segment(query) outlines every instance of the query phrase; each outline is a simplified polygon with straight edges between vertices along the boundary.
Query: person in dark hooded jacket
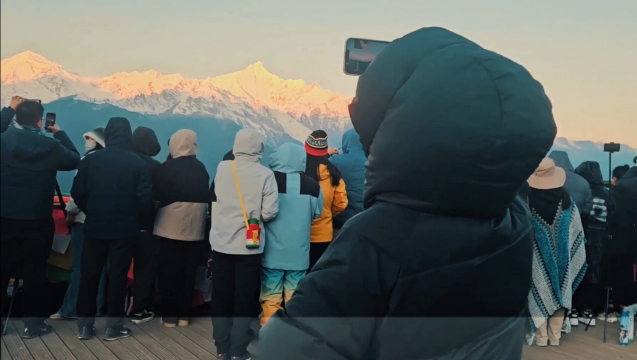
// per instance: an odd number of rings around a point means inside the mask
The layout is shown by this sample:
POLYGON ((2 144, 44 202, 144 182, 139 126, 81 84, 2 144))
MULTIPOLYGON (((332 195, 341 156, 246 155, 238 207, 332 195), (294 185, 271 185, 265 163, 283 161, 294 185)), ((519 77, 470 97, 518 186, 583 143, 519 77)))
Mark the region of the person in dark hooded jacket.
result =
POLYGON ((633 275, 634 267, 637 263, 637 166, 633 166, 619 181, 611 193, 614 206, 609 222, 610 228, 613 235, 613 240, 609 250, 611 258, 610 265, 610 282, 612 290, 612 301, 618 307, 627 306, 637 303, 637 284, 633 275))
POLYGON ((556 166, 565 170, 567 175, 566 182, 564 186, 574 201, 584 221, 585 221, 592 208, 593 200, 593 195, 590 187, 587 181, 579 175, 575 173, 574 168, 570 160, 568 155, 565 151, 555 150, 550 153, 548 157, 555 161, 556 166))
POLYGON ((368 156, 364 202, 366 210, 348 221, 311 272, 306 275, 285 310, 278 312, 260 332, 259 360, 350 359, 418 359, 509 360, 521 358, 527 310, 527 299, 531 286, 532 244, 530 213, 524 201, 517 196, 518 190, 540 164, 552 145, 557 131, 550 102, 541 85, 522 66, 443 28, 424 28, 391 42, 360 77, 349 115, 368 156))
POLYGON ((105 149, 86 157, 81 161, 72 187, 71 194, 80 210, 86 214, 84 229, 85 239, 81 263, 81 280, 77 306, 79 333, 78 337, 82 340, 92 339, 95 332, 94 324, 97 290, 102 269, 108 260, 108 317, 106 323, 107 328, 105 340, 115 340, 132 335, 131 331, 123 327, 125 311, 124 304, 127 276, 140 230, 140 224, 145 224, 152 205, 151 194, 152 186, 149 177, 147 164, 133 152, 132 133, 129 121, 125 118, 115 117, 110 119, 105 129, 105 149))
POLYGON ((333 225, 335 229, 341 229, 345 222, 363 210, 363 194, 365 178, 365 164, 367 160, 363 148, 360 138, 355 129, 350 129, 343 134, 342 141, 342 153, 334 155, 330 157, 330 162, 335 165, 340 172, 345 183, 348 201, 347 209, 333 219, 333 225))
MULTIPOLYGON (((140 225, 140 232, 134 255, 134 263, 133 272, 134 282, 132 291, 133 293, 133 305, 131 321, 135 324, 140 324, 152 320, 155 314, 150 310, 151 306, 156 269, 157 258, 159 249, 158 243, 152 234, 155 217, 155 209, 151 208, 151 212, 147 217, 148 221, 140 225)), ((154 130, 143 126, 138 126, 133 133, 133 146, 135 154, 142 158, 147 165, 151 183, 155 183, 155 174, 161 163, 153 158, 162 150, 154 130)))

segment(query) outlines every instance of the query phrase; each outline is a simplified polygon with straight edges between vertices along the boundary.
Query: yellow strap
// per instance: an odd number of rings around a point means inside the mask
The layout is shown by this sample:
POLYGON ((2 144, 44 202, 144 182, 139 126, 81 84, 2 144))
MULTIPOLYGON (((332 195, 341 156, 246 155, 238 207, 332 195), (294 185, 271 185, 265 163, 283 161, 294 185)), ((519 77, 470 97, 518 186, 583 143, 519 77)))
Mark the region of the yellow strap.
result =
POLYGON ((249 230, 249 226, 248 219, 241 191, 235 166, 235 161, 232 161, 231 164, 234 176, 234 178, 238 194, 242 209, 245 225, 247 230, 249 230))

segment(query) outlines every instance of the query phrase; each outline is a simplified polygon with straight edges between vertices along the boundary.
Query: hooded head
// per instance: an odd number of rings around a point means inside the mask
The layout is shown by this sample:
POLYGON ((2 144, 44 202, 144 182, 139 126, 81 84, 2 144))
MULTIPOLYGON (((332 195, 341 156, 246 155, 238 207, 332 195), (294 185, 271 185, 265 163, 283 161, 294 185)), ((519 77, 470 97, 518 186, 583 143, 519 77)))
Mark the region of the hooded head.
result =
POLYGON ((252 129, 242 129, 236 135, 233 149, 233 153, 237 161, 242 160, 254 162, 259 162, 265 147, 263 138, 259 133, 252 129))
POLYGON ((174 159, 181 157, 196 157, 198 150, 198 146, 196 134, 194 131, 187 129, 182 129, 173 134, 170 139, 169 146, 171 157, 174 159))
POLYGON ((564 151, 559 150, 555 150, 550 153, 548 157, 554 161, 556 166, 561 168, 565 170, 566 171, 571 171, 575 170, 569 158, 568 154, 564 151))
POLYGON ((306 153, 304 148, 299 145, 291 143, 283 143, 275 152, 270 155, 269 161, 269 165, 272 170, 287 173, 299 173, 304 171, 306 166, 306 153))
POLYGON ((581 164, 575 169, 575 173, 579 175, 585 179, 589 183, 593 196, 597 197, 608 200, 609 198, 608 190, 605 187, 603 177, 599 163, 595 161, 586 161, 581 164))
POLYGON ((105 142, 104 135, 105 129, 102 127, 98 127, 93 130, 82 135, 85 141, 85 149, 87 153, 92 151, 101 149, 105 147, 105 142))
POLYGON ((146 155, 152 157, 156 156, 161 150, 161 146, 154 131, 148 127, 140 126, 136 128, 133 134, 133 143, 134 149, 136 153, 146 155))
POLYGON ((364 202, 367 208, 378 201, 389 202, 424 212, 473 217, 501 217, 507 210, 522 185, 536 169, 553 144, 557 130, 552 113, 552 106, 541 85, 520 65, 498 54, 487 50, 459 35, 442 28, 423 28, 394 41, 378 55, 359 79, 355 100, 350 106, 350 116, 368 156, 364 202))
POLYGON ((116 147, 123 148, 128 150, 132 150, 132 132, 130 123, 127 118, 119 117, 112 117, 109 121, 105 129, 105 145, 108 147, 116 147))
POLYGON ((591 184, 603 184, 603 177, 599 163, 595 161, 586 161, 581 164, 575 169, 575 173, 576 173, 585 179, 591 184))
POLYGON ((360 140, 360 136, 358 134, 355 129, 350 129, 343 134, 342 139, 342 151, 344 154, 356 152, 363 152, 363 146, 360 140))

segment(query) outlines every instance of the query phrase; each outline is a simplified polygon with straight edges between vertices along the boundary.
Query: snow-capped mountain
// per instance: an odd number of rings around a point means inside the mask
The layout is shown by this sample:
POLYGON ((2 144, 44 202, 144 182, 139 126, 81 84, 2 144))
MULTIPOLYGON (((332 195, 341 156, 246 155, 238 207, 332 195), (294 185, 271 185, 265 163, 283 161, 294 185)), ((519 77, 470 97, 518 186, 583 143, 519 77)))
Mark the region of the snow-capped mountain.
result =
POLYGON ((103 78, 87 78, 67 71, 57 64, 31 51, 27 51, 1 61, 1 104, 7 106, 12 95, 19 95, 47 103, 67 97, 98 104, 105 103, 138 113, 169 116, 173 114, 177 115, 208 116, 233 121, 240 125, 254 128, 267 136, 269 141, 274 142, 277 135, 286 134, 302 142, 313 129, 322 128, 332 134, 339 134, 351 126, 347 109, 351 98, 322 88, 315 84, 307 84, 302 80, 284 80, 266 70, 261 61, 243 70, 230 74, 202 79, 188 79, 179 74, 163 75, 155 71, 119 73, 103 78))

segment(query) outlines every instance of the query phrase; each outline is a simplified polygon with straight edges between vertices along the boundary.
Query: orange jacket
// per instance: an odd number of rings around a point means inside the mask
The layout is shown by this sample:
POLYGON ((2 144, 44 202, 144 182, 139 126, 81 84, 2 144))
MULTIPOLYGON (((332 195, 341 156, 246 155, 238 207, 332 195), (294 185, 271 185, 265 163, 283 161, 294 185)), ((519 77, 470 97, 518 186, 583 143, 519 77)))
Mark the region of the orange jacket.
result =
POLYGON ((345 182, 341 179, 337 187, 333 187, 331 180, 329 171, 325 165, 319 165, 319 182, 322 191, 324 202, 323 211, 320 217, 314 221, 311 230, 311 242, 330 242, 333 238, 332 218, 345 210, 348 204, 345 182))

